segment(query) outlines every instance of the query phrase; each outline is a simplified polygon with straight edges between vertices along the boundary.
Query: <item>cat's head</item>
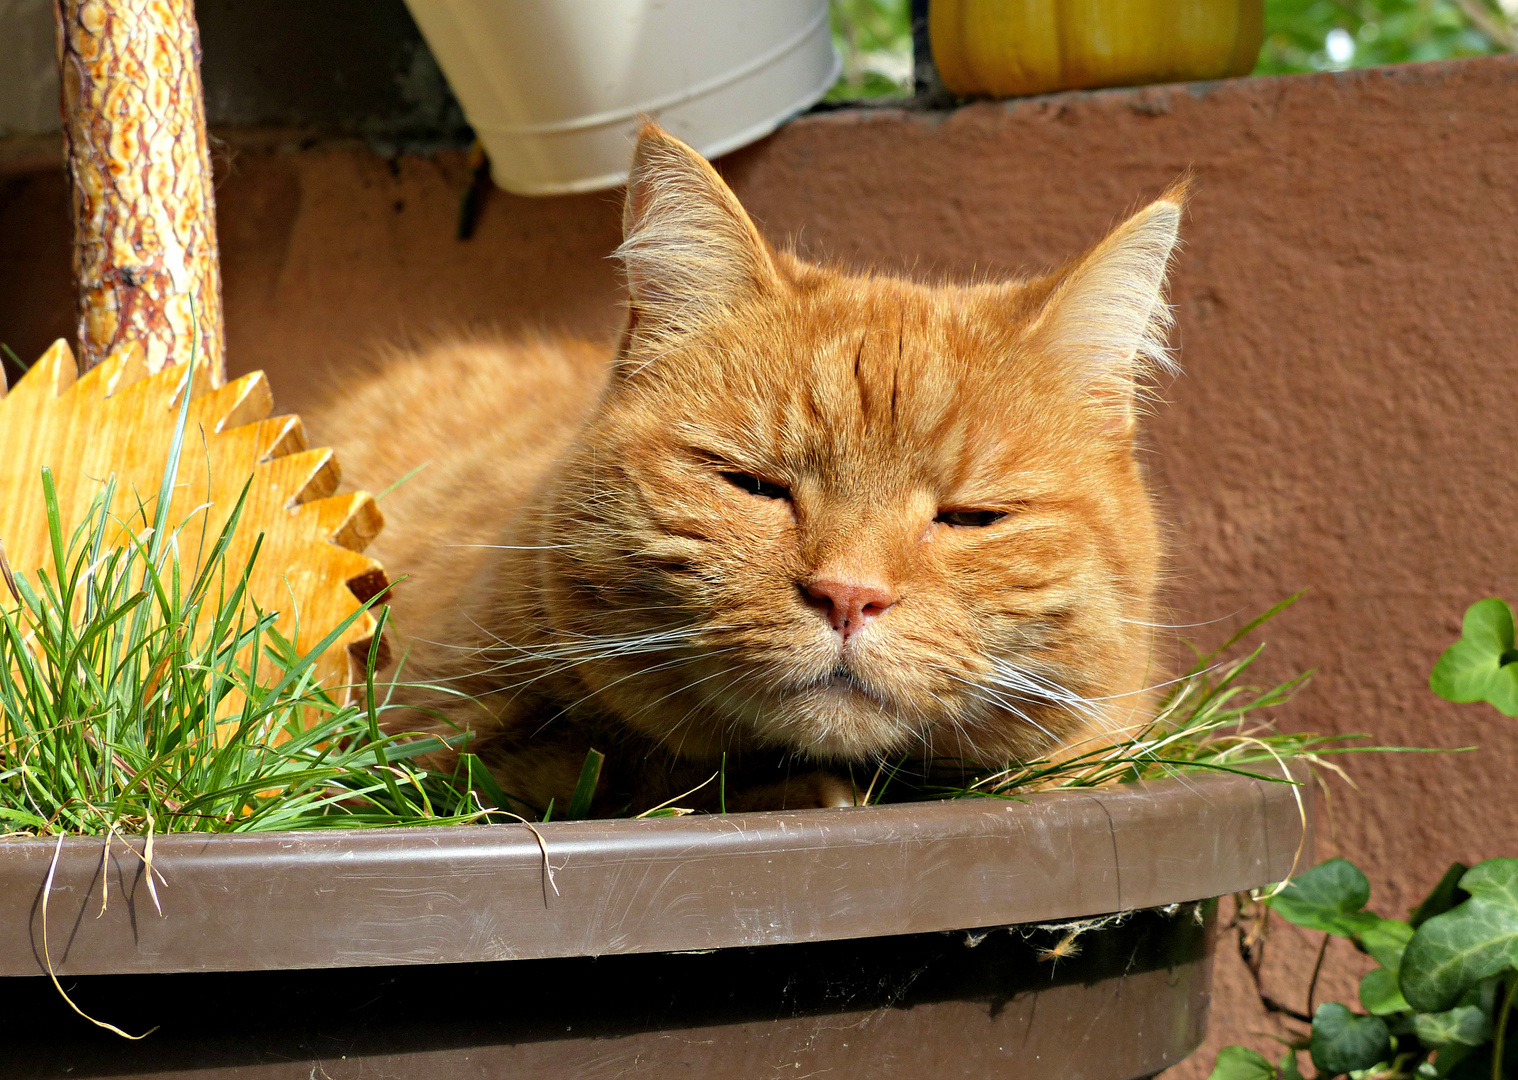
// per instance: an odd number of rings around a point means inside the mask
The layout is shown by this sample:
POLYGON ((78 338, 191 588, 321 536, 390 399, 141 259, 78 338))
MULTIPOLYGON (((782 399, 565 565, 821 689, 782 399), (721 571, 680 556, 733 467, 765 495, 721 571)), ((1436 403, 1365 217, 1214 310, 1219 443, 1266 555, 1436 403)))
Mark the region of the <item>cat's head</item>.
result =
POLYGON ((1164 280, 1183 206, 1178 189, 1135 214, 1085 256, 1047 277, 994 284, 933 285, 813 266, 768 245, 714 169, 681 142, 649 124, 638 142, 624 216, 630 314, 607 393, 558 481, 545 566, 553 628, 596 658, 576 665, 588 699, 678 752, 701 755, 754 743, 788 748, 822 761, 863 761, 912 750, 996 765, 1133 723, 1150 704, 1153 601, 1160 558, 1156 513, 1134 454, 1134 431, 1146 378, 1169 365, 1164 280))

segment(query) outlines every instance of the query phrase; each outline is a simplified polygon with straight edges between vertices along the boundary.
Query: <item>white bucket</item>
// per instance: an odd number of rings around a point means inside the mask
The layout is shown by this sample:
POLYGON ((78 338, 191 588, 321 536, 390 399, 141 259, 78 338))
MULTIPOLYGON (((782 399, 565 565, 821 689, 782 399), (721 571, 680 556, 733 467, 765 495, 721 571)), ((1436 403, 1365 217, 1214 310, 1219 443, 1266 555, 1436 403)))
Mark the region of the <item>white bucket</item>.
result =
POLYGON ((638 113, 645 112, 706 156, 714 157, 759 139, 820 98, 838 77, 841 62, 832 47, 827 0, 406 0, 413 15, 490 158, 496 184, 514 193, 541 195, 601 190, 625 183, 638 113))

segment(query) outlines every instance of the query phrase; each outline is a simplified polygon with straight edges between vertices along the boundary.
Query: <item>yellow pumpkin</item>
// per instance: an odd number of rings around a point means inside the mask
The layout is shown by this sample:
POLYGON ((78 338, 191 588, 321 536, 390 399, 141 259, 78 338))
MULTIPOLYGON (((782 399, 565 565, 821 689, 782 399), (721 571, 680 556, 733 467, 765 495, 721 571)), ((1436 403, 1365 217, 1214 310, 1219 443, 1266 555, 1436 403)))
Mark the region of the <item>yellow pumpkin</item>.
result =
POLYGON ((1263 0, 930 0, 929 31, 934 58, 945 86, 960 96, 1016 96, 1067 89, 1218 78, 1247 74, 1254 66, 1263 38, 1263 0))

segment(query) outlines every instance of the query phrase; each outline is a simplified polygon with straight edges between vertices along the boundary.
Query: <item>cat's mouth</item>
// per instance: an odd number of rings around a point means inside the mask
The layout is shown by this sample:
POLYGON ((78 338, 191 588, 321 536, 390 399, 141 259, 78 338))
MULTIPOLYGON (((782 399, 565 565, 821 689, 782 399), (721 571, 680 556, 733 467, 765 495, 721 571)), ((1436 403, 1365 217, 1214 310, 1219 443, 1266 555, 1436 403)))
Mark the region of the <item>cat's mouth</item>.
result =
POLYGON ((882 706, 886 705, 885 701, 845 664, 840 663, 835 665, 825 677, 819 681, 818 687, 827 692, 839 694, 859 694, 882 706))

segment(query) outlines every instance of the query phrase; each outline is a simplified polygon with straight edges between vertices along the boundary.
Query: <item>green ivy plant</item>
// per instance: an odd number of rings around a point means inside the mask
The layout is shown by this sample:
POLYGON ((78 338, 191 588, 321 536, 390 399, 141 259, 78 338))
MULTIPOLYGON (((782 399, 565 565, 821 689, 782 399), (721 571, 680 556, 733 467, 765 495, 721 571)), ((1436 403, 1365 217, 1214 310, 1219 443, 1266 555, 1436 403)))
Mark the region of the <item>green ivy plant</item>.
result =
MULTIPOLYGON (((1347 859, 1326 861, 1258 901, 1250 925, 1241 926, 1240 950, 1258 981, 1258 944, 1268 911, 1298 926, 1325 934, 1304 1013, 1261 995, 1266 1008, 1309 1025, 1286 1042, 1285 1054, 1277 1063, 1242 1045, 1221 1050, 1209 1080, 1303 1080, 1300 1057, 1305 1051, 1318 1079, 1347 1075, 1354 1080, 1497 1080, 1518 1076, 1518 1026, 1514 1020, 1514 1000, 1518 993, 1518 858, 1493 858, 1471 867, 1455 862, 1407 920, 1388 919, 1366 910, 1371 891, 1366 876, 1347 859), (1314 988, 1329 939, 1343 937, 1377 964, 1359 983, 1359 1011, 1336 1001, 1312 1007, 1314 988)), ((1507 716, 1518 716, 1518 635, 1511 607, 1499 598, 1474 603, 1465 614, 1461 638, 1443 653, 1430 676, 1430 689, 1451 702, 1488 702, 1507 716)))
POLYGON ((1301 1080, 1300 1055, 1305 1051, 1318 1078, 1350 1075, 1358 1080, 1389 1080, 1412 1077, 1487 1080, 1518 1075, 1518 1043, 1512 1030, 1513 1002, 1518 989, 1518 858, 1496 858, 1469 868, 1457 862, 1407 920, 1386 919, 1365 909, 1371 891, 1365 875, 1346 859, 1327 860, 1261 903, 1290 923, 1347 940, 1377 963, 1359 985, 1359 1012, 1339 1002, 1322 1003, 1308 1017, 1269 1001, 1271 1007, 1309 1021, 1309 1030, 1290 1040, 1278 1064, 1243 1046, 1229 1046, 1220 1053, 1210 1080, 1301 1080))
POLYGON ((1515 622, 1513 612, 1505 601, 1493 598, 1480 601, 1469 608, 1464 617, 1461 638, 1446 650, 1436 664, 1430 678, 1430 687, 1437 694, 1451 701, 1463 703, 1485 701, 1508 716, 1518 716, 1518 652, 1515 648, 1515 622))

